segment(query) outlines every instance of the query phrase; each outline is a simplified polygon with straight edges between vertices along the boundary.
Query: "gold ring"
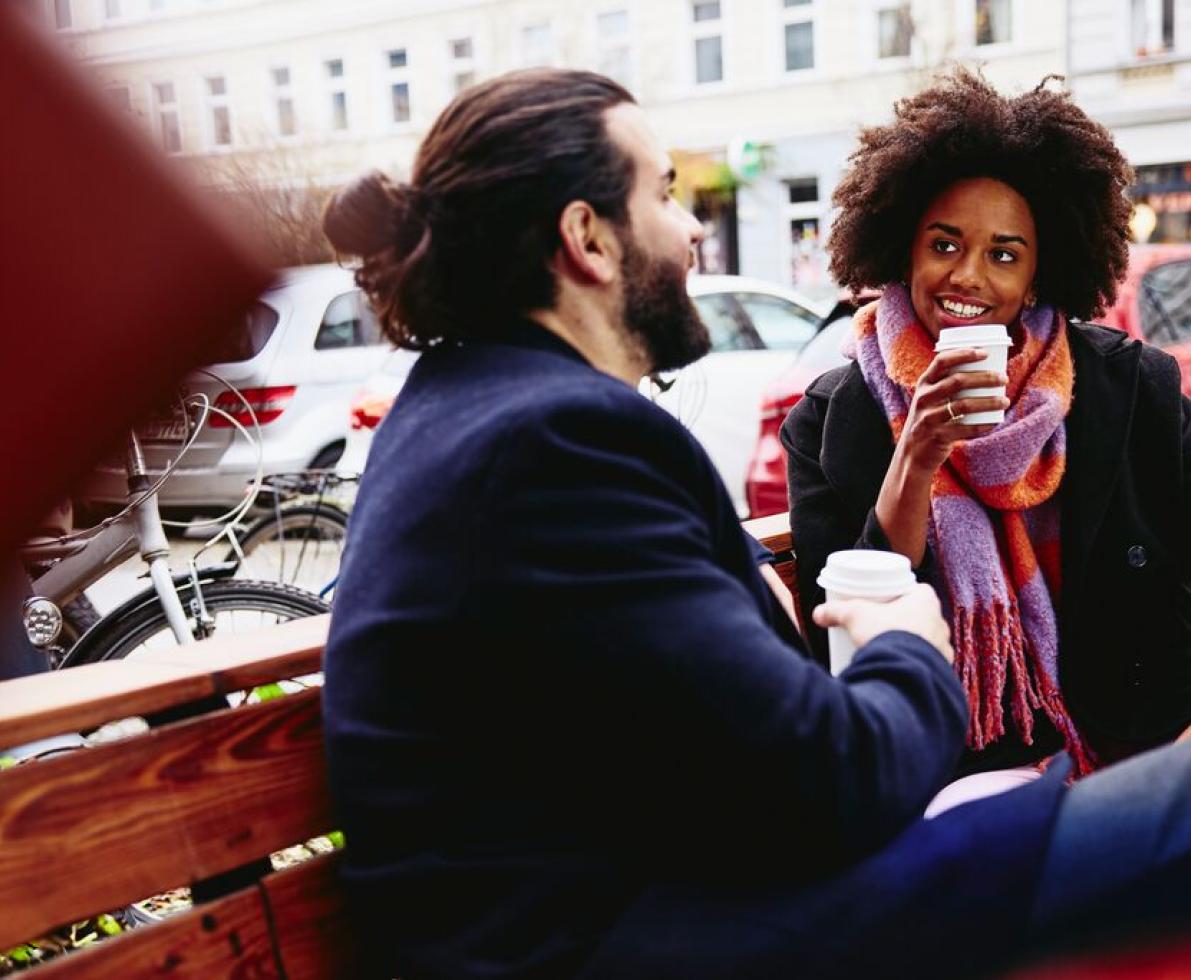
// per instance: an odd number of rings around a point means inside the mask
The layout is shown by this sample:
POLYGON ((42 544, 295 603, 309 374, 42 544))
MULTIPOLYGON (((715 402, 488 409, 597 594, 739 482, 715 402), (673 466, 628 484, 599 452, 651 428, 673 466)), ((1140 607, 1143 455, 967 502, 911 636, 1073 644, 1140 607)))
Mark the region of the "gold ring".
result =
POLYGON ((955 413, 953 407, 951 399, 947 399, 946 406, 950 421, 954 423, 959 421, 961 417, 955 413))

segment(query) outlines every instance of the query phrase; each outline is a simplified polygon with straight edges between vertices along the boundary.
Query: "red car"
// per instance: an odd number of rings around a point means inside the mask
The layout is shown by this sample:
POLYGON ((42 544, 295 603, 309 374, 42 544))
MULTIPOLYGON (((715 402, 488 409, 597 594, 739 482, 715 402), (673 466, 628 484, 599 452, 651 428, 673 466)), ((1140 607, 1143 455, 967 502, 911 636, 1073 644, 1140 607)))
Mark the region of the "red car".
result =
MULTIPOLYGON (((1128 271, 1118 290, 1117 302, 1098 321, 1162 348, 1178 360, 1182 372, 1184 393, 1191 396, 1191 244, 1132 246, 1128 271)), ((779 438, 780 426, 812 381, 828 370, 847 362, 840 349, 851 331, 851 310, 841 304, 833 320, 804 348, 793 365, 766 389, 762 396, 760 434, 746 476, 746 495, 751 517, 760 517, 787 511, 786 456, 779 438)))

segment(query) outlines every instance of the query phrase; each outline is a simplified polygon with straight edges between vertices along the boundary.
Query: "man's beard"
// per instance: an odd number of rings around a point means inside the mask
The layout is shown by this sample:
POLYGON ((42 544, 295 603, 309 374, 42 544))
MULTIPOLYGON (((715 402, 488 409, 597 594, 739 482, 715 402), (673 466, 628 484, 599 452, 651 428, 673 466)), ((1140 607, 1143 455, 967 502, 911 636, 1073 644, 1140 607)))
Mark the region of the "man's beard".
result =
POLYGON ((650 257, 627 234, 621 235, 623 295, 622 318, 626 330, 643 348, 650 362, 649 373, 679 369, 707 354, 711 346, 710 336, 687 292, 685 269, 678 265, 650 257))

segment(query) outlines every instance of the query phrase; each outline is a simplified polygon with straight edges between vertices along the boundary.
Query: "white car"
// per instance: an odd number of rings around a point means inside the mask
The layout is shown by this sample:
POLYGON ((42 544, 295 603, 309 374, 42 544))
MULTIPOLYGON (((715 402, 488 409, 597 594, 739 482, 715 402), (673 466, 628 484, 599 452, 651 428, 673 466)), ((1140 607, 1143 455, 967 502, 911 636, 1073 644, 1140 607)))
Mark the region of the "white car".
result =
POLYGON ((760 421, 761 394, 773 380, 784 372, 819 329, 834 304, 832 299, 812 299, 781 285, 732 275, 694 276, 688 279, 688 290, 712 338, 711 352, 692 365, 654 380, 642 381, 641 391, 685 424, 706 449, 729 490, 738 514, 743 518, 749 516, 744 487, 760 421))
MULTIPOLYGON (((259 451, 221 415, 212 412, 194 445, 158 493, 163 510, 191 513, 224 511, 242 501, 262 453, 264 474, 333 467, 343 450, 348 431, 348 404, 362 382, 382 365, 392 351, 349 270, 330 264, 284 270, 274 288, 262 295, 249 312, 242 330, 220 351, 213 351, 211 366, 186 378, 183 388, 192 395, 201 393, 251 431, 251 415, 226 385, 234 385, 252 406, 259 424, 259 451)), ((150 473, 159 473, 176 455, 186 425, 179 409, 138 427, 150 473)), ((111 459, 100 466, 77 495, 85 504, 122 505, 128 498, 122 459, 111 459)))
MULTIPOLYGON (((745 479, 760 420, 761 392, 792 363, 803 346, 815 335, 834 302, 808 298, 783 286, 737 276, 692 276, 688 279, 688 289, 711 335, 712 349, 708 355, 688 367, 657 379, 642 381, 641 392, 687 425, 708 451, 728 487, 739 515, 746 517, 745 479)), ((396 351, 381 370, 365 382, 353 400, 347 448, 337 468, 344 473, 359 473, 363 467, 374 430, 396 397, 417 355, 407 351, 396 351)))

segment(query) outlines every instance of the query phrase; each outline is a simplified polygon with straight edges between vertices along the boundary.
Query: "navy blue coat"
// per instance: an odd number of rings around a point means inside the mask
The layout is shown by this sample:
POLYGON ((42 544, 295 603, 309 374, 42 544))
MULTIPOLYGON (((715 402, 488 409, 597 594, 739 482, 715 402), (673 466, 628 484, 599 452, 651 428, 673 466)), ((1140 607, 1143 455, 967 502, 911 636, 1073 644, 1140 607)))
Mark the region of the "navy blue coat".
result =
MULTIPOLYGON (((964 697, 950 668, 927 643, 906 633, 888 633, 863 648, 845 677, 835 680, 802 653, 755 566, 755 552, 707 455, 683 427, 631 388, 597 370, 551 333, 529 323, 511 326, 501 342, 445 346, 423 354, 377 434, 351 523, 326 656, 325 716, 331 779, 347 840, 346 877, 381 972, 404 977, 563 977, 577 975, 603 946, 610 976, 628 971, 623 950, 644 950, 656 919, 648 910, 663 882, 729 890, 803 889, 856 866, 908 827, 957 763, 966 724, 964 697)), ((674 958, 675 975, 697 975, 674 958)))

